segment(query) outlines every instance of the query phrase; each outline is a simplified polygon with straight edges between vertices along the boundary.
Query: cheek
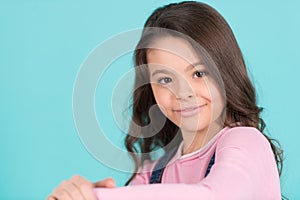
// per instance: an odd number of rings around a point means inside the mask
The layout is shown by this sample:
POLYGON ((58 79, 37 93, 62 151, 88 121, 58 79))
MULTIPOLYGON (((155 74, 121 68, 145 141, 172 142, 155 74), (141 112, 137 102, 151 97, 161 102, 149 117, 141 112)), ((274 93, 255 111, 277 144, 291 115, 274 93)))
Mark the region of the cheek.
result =
POLYGON ((216 87, 212 87, 210 91, 211 100, 212 104, 212 117, 215 119, 219 118, 221 114, 225 107, 225 101, 222 96, 222 95, 216 87))
POLYGON ((212 98, 211 91, 211 89, 210 87, 205 81, 201 80, 194 83, 193 82, 192 88, 193 86, 194 95, 195 95, 198 102, 195 103, 198 104, 198 105, 204 102, 203 101, 203 100, 207 102, 211 102, 212 98))
POLYGON ((159 106, 165 110, 167 110, 171 109, 172 104, 172 100, 173 96, 169 89, 165 87, 162 87, 158 85, 153 84, 151 85, 152 89, 156 102, 159 106))

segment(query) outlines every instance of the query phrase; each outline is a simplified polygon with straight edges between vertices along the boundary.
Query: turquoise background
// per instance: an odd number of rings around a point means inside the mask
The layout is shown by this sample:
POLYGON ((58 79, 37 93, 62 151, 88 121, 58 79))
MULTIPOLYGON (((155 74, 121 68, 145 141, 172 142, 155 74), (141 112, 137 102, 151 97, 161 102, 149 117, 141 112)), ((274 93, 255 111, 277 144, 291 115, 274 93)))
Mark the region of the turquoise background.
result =
MULTIPOLYGON (((0 0, 0 7, 0 159, 0 199, 44 199, 62 180, 67 179, 76 174, 82 175, 90 180, 95 181, 109 176, 115 178, 120 187, 129 175, 109 168, 96 160, 85 148, 78 137, 73 119, 72 108, 72 99, 73 85, 80 66, 91 50, 111 36, 130 29, 142 27, 146 19, 154 9, 171 1, 143 1, 139 0, 125 1, 112 1, 30 0, 0 0)), ((299 1, 293 0, 286 1, 272 0, 232 1, 234 0, 220 1, 206 0, 205 2, 213 6, 224 16, 231 26, 237 38, 257 89, 259 104, 265 108, 264 115, 268 129, 272 136, 280 141, 285 152, 285 161, 284 170, 281 180, 283 193, 291 199, 300 199, 300 176, 298 172, 300 168, 299 149, 299 135, 298 126, 300 109, 299 105, 300 99, 299 89, 300 23, 299 1)), ((125 67, 130 68, 131 57, 124 59, 125 67)), ((114 129, 113 121, 109 118, 106 124, 114 129)), ((101 98, 97 98, 97 108, 101 109, 101 98)))

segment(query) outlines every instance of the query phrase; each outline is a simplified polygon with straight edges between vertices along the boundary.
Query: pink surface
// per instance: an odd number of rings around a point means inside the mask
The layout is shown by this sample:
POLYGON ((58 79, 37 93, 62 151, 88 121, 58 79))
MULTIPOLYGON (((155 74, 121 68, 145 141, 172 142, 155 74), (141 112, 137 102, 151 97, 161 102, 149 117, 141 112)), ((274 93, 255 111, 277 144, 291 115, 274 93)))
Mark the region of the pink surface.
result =
POLYGON ((268 142, 265 138, 257 129, 248 127, 238 127, 234 128, 225 128, 221 131, 206 145, 199 151, 187 155, 181 156, 181 148, 171 160, 171 164, 166 167, 162 179, 162 184, 149 185, 150 171, 154 168, 154 163, 149 163, 142 168, 132 182, 130 186, 111 189, 96 188, 94 191, 99 200, 117 200, 121 199, 140 200, 158 200, 163 199, 178 200, 187 199, 191 200, 195 199, 199 200, 203 199, 208 200, 213 199, 248 200, 258 200, 281 199, 280 182, 274 157, 270 146, 268 142), (210 173, 205 179, 204 176, 206 169, 214 150, 216 151, 215 163, 211 169, 210 173))

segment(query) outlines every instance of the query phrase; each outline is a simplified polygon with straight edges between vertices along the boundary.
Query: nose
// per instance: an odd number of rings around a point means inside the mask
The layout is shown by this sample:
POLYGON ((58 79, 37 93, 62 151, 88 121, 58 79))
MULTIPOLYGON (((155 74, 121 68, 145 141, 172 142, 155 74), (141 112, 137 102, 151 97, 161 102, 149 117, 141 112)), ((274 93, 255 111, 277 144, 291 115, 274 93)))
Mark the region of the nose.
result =
POLYGON ((179 100, 188 100, 195 96, 195 95, 191 86, 186 80, 182 80, 184 81, 180 81, 177 86, 176 91, 176 99, 179 100))
POLYGON ((192 98, 194 96, 192 94, 185 92, 187 93, 183 93, 177 94, 176 99, 179 100, 187 100, 192 98))

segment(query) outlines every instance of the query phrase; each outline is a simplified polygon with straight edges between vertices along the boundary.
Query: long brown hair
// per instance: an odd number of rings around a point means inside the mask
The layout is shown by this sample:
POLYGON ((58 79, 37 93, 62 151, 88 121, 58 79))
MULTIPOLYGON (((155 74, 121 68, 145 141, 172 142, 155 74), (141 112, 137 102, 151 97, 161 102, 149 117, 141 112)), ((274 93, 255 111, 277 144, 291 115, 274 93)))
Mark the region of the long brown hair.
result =
MULTIPOLYGON (((226 97, 226 114, 224 126, 241 126, 239 125, 254 127, 261 131, 269 142, 273 151, 279 174, 281 176, 283 159, 283 152, 279 146, 278 142, 264 134, 265 124, 260 115, 263 109, 257 106, 256 95, 255 89, 249 78, 245 63, 240 49, 230 27, 222 16, 216 10, 209 6, 200 2, 186 1, 188 2, 175 3, 156 9, 147 20, 144 27, 158 27, 173 30, 189 36, 203 47, 209 54, 219 70, 223 80, 226 97)), ((176 144, 180 143, 182 139, 178 133, 179 128, 169 120, 167 119, 162 129, 155 135, 148 137, 150 129, 137 130, 131 126, 129 130, 130 134, 126 135, 125 145, 135 162, 135 171, 127 182, 126 185, 134 178, 138 169, 146 159, 152 160, 150 152, 159 147, 164 147, 172 141, 176 144), (140 153, 145 156, 138 157, 136 153, 140 153)), ((132 122, 141 127, 149 125, 152 120, 149 115, 149 110, 156 102, 150 84, 139 86, 141 82, 145 82, 149 78, 146 72, 142 72, 136 69, 135 86, 136 86, 133 94, 132 115, 132 122)), ((146 55, 147 49, 138 48, 145 42, 151 42, 151 38, 142 36, 134 53, 134 59, 136 68, 147 63, 146 55)))

